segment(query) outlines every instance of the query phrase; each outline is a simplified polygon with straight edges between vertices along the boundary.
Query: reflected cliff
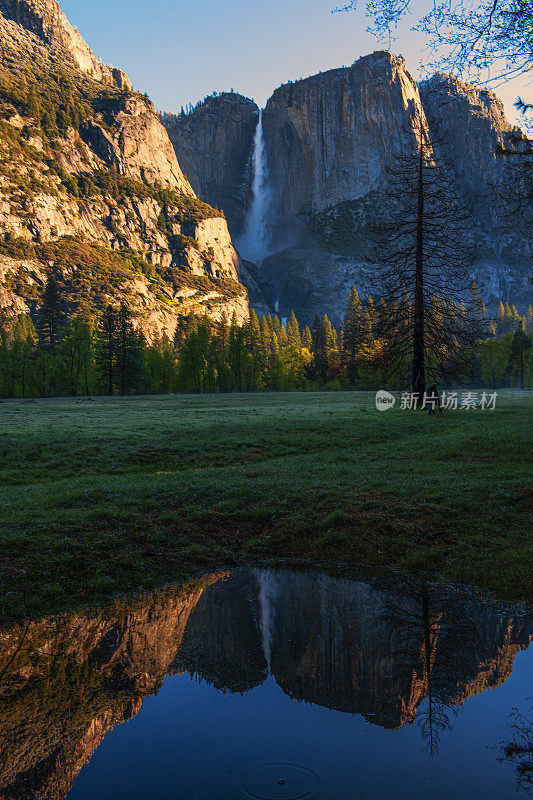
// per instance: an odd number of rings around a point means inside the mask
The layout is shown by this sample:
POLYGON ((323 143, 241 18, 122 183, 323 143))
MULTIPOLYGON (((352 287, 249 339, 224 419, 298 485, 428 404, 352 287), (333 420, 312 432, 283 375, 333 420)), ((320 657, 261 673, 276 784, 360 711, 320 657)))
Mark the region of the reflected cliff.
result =
POLYGON ((413 722, 422 703, 427 700, 429 716, 436 713, 436 704, 453 708, 474 695, 501 685, 511 673, 514 656, 533 639, 533 615, 509 613, 466 595, 414 581, 343 580, 319 573, 252 570, 233 575, 230 579, 212 586, 200 599, 187 622, 186 634, 174 665, 229 691, 244 691, 260 683, 269 671, 283 691, 293 698, 343 712, 359 714, 382 727, 396 729, 413 722))
POLYGON ((388 730, 417 725, 430 753, 437 753, 441 732, 452 725, 454 712, 469 699, 503 684, 512 672, 514 657, 533 639, 533 616, 490 603, 463 592, 400 579, 336 578, 319 572, 250 569, 212 575, 192 584, 87 612, 34 621, 0 633, 0 798, 66 798, 74 779, 110 729, 138 714, 144 698, 159 691, 166 676, 186 673, 222 691, 243 694, 263 685, 269 675, 289 698, 361 717, 388 730))

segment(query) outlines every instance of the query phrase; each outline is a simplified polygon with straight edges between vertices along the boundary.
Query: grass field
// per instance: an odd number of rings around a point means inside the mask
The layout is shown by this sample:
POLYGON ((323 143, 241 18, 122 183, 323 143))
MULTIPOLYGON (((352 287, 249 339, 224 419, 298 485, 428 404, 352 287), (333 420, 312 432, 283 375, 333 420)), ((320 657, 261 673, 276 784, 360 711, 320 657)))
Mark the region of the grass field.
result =
POLYGON ((531 394, 509 393, 500 396, 496 411, 457 411, 431 417, 424 412, 375 411, 373 393, 340 393, 189 396, 12 401, 0 404, 1 501, 0 522, 0 577, 4 618, 93 601, 118 592, 142 590, 210 568, 261 559, 304 558, 320 564, 362 563, 428 571, 521 598, 533 600, 533 544, 531 532, 531 394))

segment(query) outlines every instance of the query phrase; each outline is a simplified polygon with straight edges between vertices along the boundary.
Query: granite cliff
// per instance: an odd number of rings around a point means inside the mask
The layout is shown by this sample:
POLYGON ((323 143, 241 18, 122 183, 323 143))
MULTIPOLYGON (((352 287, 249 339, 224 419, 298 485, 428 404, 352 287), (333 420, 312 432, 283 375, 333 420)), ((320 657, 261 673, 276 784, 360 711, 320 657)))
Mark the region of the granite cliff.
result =
POLYGON ((519 308, 523 308, 532 300, 533 208, 517 207, 512 197, 517 161, 503 159, 498 149, 509 146, 510 137, 519 133, 518 129, 513 129, 507 121, 502 103, 493 92, 476 88, 450 75, 437 74, 420 84, 420 93, 424 106, 431 136, 436 140, 447 161, 453 165, 462 190, 472 203, 474 211, 474 224, 480 244, 476 267, 486 296, 491 299, 501 298, 517 302, 519 308))
POLYGON ((233 237, 241 233, 249 202, 250 166, 250 157, 259 109, 253 101, 235 93, 222 93, 207 98, 195 108, 192 114, 183 113, 179 115, 164 114, 160 117, 179 156, 179 161, 186 173, 194 190, 200 198, 210 198, 209 202, 218 208, 223 209, 233 237))
POLYGON ((97 79, 116 84, 120 88, 131 90, 132 86, 127 76, 119 69, 105 65, 96 57, 85 42, 77 29, 71 25, 61 10, 57 0, 3 0, 0 9, 5 18, 12 20, 50 46, 56 53, 60 53, 81 70, 97 79))
POLYGON ((215 319, 235 313, 240 322, 248 316, 247 292, 239 280, 240 260, 235 250, 222 212, 198 200, 179 164, 167 134, 148 97, 132 90, 131 82, 122 71, 101 63, 66 19, 55 0, 0 0, 0 146, 2 165, 0 171, 0 311, 6 323, 19 313, 35 313, 47 274, 54 273, 71 312, 82 308, 96 315, 109 303, 128 302, 138 324, 149 337, 165 332, 172 337, 178 314, 206 312, 215 319))
MULTIPOLYGON (((408 73, 403 57, 379 51, 356 61, 352 66, 333 70, 284 85, 274 91, 263 112, 264 180, 269 199, 263 221, 269 242, 261 262, 249 268, 272 311, 277 301, 280 314, 287 317, 292 307, 302 319, 309 320, 315 312, 324 312, 340 321, 349 290, 355 281, 362 292, 379 293, 379 287, 363 285, 360 266, 368 261, 369 239, 366 221, 387 191, 387 172, 412 141, 412 131, 422 125, 456 174, 458 190, 473 202, 472 230, 480 246, 473 272, 489 306, 501 298, 523 308, 532 300, 531 285, 532 226, 530 209, 521 219, 505 213, 505 195, 514 182, 509 162, 498 154, 499 146, 507 146, 513 133, 499 100, 491 91, 482 91, 446 75, 437 74, 419 86, 408 73)), ((204 159, 188 145, 184 131, 193 128, 201 135, 202 107, 178 119, 170 135, 179 160, 186 150, 190 166, 204 159)), ((212 156, 221 155, 217 165, 234 172, 226 148, 216 151, 225 134, 219 131, 212 143, 212 156)), ((197 188, 201 197, 211 203, 213 196, 207 176, 197 188)), ((251 176, 240 168, 233 189, 242 198, 241 174, 250 186, 251 176)), ((235 236, 241 232, 245 219, 232 217, 230 229, 235 236)), ((218 127, 237 124, 236 118, 218 117, 218 127)), ((244 196, 252 200, 245 186, 244 196)))
POLYGON ((272 191, 269 223, 273 244, 294 238, 294 220, 304 227, 307 215, 338 204, 344 200, 361 198, 383 186, 388 168, 409 143, 409 132, 425 121, 417 86, 407 72, 403 59, 382 51, 357 60, 352 67, 333 70, 277 88, 267 103, 263 116, 267 172, 272 191))

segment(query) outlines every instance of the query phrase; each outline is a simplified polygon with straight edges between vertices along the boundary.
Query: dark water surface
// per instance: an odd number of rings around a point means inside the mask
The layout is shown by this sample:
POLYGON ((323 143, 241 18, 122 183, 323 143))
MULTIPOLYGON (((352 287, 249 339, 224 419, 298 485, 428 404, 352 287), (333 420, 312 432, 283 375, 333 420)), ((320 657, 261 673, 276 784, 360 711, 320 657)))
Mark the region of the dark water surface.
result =
POLYGON ((339 579, 317 572, 250 569, 212 575, 188 585, 87 612, 51 618, 0 632, 0 798, 151 800, 288 800, 403 799, 493 798, 497 800, 526 796, 533 780, 533 647, 533 616, 522 610, 480 599, 461 590, 438 588, 415 579, 354 577, 339 579))

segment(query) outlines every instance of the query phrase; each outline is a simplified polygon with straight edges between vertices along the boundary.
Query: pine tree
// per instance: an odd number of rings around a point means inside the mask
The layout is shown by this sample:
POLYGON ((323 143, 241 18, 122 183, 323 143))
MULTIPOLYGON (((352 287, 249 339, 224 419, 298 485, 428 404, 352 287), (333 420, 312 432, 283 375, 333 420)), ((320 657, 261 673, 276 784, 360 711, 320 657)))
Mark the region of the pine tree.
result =
POLYGON ((528 307, 526 315, 526 328, 528 332, 533 332, 533 308, 531 304, 528 307))
POLYGON ((326 315, 321 319, 316 313, 313 320, 312 337, 312 350, 314 357, 314 366, 316 377, 321 385, 325 385, 329 365, 328 358, 328 354, 332 339, 331 325, 326 315))
POLYGON ((261 344, 262 349, 265 356, 270 353, 270 346, 271 332, 269 327, 267 318, 264 316, 262 316, 260 324, 261 344))
POLYGON ((109 304, 103 313, 100 325, 97 332, 96 368, 99 375, 109 395, 113 395, 115 386, 118 343, 118 315, 116 310, 109 304))
POLYGON ((508 301, 505 304, 504 310, 503 329, 504 333, 510 333, 514 328, 514 324, 513 326, 514 318, 513 313, 510 307, 508 301))
POLYGON ((513 337, 511 348, 511 361, 519 365, 520 377, 520 386, 521 390, 524 390, 524 355, 531 347, 531 338, 525 333, 524 326, 521 322, 513 337))
POLYGON ((228 391, 230 387, 231 377, 228 363, 229 329, 230 331, 227 315, 223 313, 219 322, 217 323, 215 333, 215 366, 217 375, 219 391, 224 392, 228 391))
POLYGON ((40 348, 54 355, 59 343, 59 327, 61 318, 60 295, 58 285, 54 277, 51 274, 47 279, 42 297, 42 301, 38 316, 39 320, 38 327, 40 348))
POLYGON ((15 397, 20 396, 25 397, 27 390, 35 377, 34 373, 32 356, 37 337, 36 332, 29 315, 21 314, 15 320, 8 331, 0 326, 0 388, 1 396, 15 397))
POLYGON ((378 324, 379 316, 373 298, 369 295, 366 303, 365 310, 367 311, 371 324, 373 330, 378 324))
POLYGON ((277 335, 280 348, 286 347, 288 344, 288 337, 286 328, 282 321, 280 321, 279 330, 276 330, 276 335, 277 335))
POLYGON ((270 353, 268 365, 268 380, 270 388, 276 392, 279 388, 279 383, 281 376, 280 349, 278 337, 274 329, 271 331, 270 338, 270 353))
POLYGON ((360 298, 355 286, 353 286, 348 297, 344 318, 342 342, 342 359, 348 385, 353 386, 357 377, 361 351, 363 346, 368 340, 371 330, 371 326, 369 316, 364 314, 360 298))
POLYGON ((497 329, 499 333, 503 332, 504 326, 505 312, 505 308, 502 301, 500 299, 496 320, 497 329))
POLYGON ((128 394, 134 389, 138 387, 142 373, 142 357, 141 357, 143 338, 141 334, 135 331, 132 321, 131 314, 126 304, 122 303, 116 316, 116 361, 118 384, 120 396, 128 394))
POLYGON ((275 331, 272 331, 270 337, 270 351, 271 355, 274 359, 278 356, 279 352, 279 342, 278 337, 275 331))
POLYGON ((66 329, 60 346, 60 350, 65 369, 65 374, 68 384, 68 388, 71 395, 76 395, 80 389, 85 389, 85 393, 89 395, 88 377, 93 358, 94 340, 93 331, 90 323, 81 316, 70 320, 66 329))
POLYGON ((41 377, 42 395, 54 394, 56 389, 57 367, 59 366, 55 357, 60 340, 60 324, 62 319, 61 300, 58 285, 54 277, 49 275, 43 291, 41 307, 38 312, 37 330, 39 335, 38 348, 38 358, 41 377))
POLYGON ((389 323, 390 315, 388 307, 383 298, 381 298, 377 307, 377 320, 374 326, 374 336, 381 339, 385 336, 389 329, 389 323))
POLYGON ((182 315, 178 316, 173 339, 175 351, 179 354, 182 345, 187 337, 196 327, 197 322, 196 317, 193 313, 188 315, 182 315))
POLYGON ((252 308, 247 326, 247 332, 246 343, 250 353, 250 358, 248 362, 247 381, 247 389, 254 390, 260 388, 260 376, 263 365, 264 367, 263 359, 261 335, 261 328, 255 311, 252 308))
POLYGON ((288 342, 290 346, 300 349, 302 344, 299 325, 296 317, 293 310, 291 313, 287 325, 287 332, 288 342))
POLYGON ((242 391, 246 363, 245 340, 244 331, 242 327, 238 325, 235 312, 233 313, 229 336, 228 359, 233 379, 233 384, 237 391, 242 391))
POLYGON ((312 334, 310 328, 306 325, 303 331, 301 336, 302 346, 310 352, 312 351, 312 334))
POLYGON ((329 319, 325 313, 322 320, 323 333, 325 345, 325 351, 326 357, 330 349, 331 350, 334 347, 336 336, 335 332, 331 323, 329 319))
POLYGON ((442 160, 440 142, 430 142, 424 120, 419 120, 411 138, 412 148, 397 158, 395 166, 389 170, 387 192, 377 207, 375 220, 371 220, 369 226, 374 238, 374 258, 367 277, 377 283, 390 311, 393 300, 398 303, 396 315, 390 319, 387 333, 390 357, 400 382, 407 378, 405 367, 409 364, 411 389, 421 401, 428 380, 450 379, 464 368, 464 360, 469 354, 472 345, 480 339, 482 331, 478 305, 471 292, 471 271, 475 256, 473 238, 470 234, 471 207, 468 200, 460 197, 454 173, 442 160), (444 319, 434 320, 430 301, 435 294, 443 299, 444 319))

